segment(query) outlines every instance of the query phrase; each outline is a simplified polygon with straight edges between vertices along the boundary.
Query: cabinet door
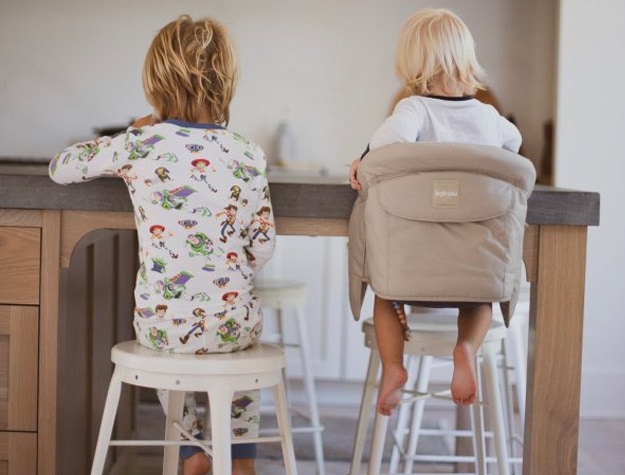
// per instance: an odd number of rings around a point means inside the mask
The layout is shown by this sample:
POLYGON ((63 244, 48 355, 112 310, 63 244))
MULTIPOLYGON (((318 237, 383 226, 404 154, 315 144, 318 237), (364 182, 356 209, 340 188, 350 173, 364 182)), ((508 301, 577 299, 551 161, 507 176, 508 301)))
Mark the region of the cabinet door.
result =
POLYGON ((22 433, 0 432, 0 475, 36 475, 37 459, 37 435, 33 433, 22 433))
POLYGON ((37 431, 37 396, 38 392, 37 375, 38 340, 38 307, 28 306, 0 306, 0 430, 37 431))
POLYGON ((0 282, 0 303, 21 305, 30 304, 38 305, 39 299, 40 244, 40 230, 36 228, 0 227, 0 268, 2 275, 0 282))

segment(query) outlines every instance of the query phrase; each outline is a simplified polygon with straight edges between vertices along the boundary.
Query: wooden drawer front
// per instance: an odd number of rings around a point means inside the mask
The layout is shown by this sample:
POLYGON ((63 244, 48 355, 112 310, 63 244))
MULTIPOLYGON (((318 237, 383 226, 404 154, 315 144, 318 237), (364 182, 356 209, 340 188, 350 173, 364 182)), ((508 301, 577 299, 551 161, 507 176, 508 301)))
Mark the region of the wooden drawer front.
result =
POLYGON ((0 303, 11 304, 39 304, 40 243, 40 230, 36 228, 0 227, 0 268, 2 275, 0 279, 0 303))
POLYGON ((37 431, 38 363, 38 307, 26 306, 0 306, 0 430, 37 431))
POLYGON ((0 432, 0 475, 36 475, 37 459, 37 435, 29 433, 0 432))

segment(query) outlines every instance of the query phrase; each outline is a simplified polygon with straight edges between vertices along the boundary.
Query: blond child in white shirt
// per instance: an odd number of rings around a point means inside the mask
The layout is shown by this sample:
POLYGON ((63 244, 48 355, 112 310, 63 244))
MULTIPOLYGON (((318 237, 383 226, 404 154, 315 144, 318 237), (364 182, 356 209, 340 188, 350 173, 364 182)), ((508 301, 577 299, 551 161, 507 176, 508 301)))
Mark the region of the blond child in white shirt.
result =
MULTIPOLYGON (((351 187, 359 191, 361 187, 357 179, 357 170, 361 159, 365 159, 368 150, 399 142, 457 142, 498 146, 517 153, 521 144, 521 136, 517 128, 492 106, 473 99, 473 94, 483 87, 480 81, 483 71, 476 58, 474 40, 469 30, 460 18, 449 10, 428 8, 416 12, 406 22, 399 36, 396 54, 396 71, 403 84, 408 96, 398 102, 392 113, 375 132, 363 157, 353 161, 350 170, 351 187)), ((399 393, 408 378, 403 362, 403 351, 406 322, 403 306, 376 296, 374 304, 374 322, 377 342, 382 363, 382 374, 376 407, 379 414, 390 415, 399 402, 399 393)), ((476 354, 492 321, 492 304, 484 304, 459 309, 457 341, 453 351, 454 370, 451 383, 452 398, 456 404, 467 405, 475 402, 477 386, 474 362, 476 354)))

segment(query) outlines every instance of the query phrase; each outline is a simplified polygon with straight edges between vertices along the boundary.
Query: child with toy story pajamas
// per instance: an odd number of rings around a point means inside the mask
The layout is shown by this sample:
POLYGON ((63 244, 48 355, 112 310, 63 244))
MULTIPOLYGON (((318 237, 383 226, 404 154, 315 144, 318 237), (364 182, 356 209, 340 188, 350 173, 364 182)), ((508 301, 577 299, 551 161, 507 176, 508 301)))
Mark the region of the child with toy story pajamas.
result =
MULTIPOLYGON (((266 175, 266 161, 262 150, 255 144, 226 128, 237 76, 234 53, 226 32, 220 24, 209 18, 196 21, 187 16, 182 16, 167 25, 157 34, 148 51, 143 70, 143 87, 155 113, 137 121, 124 132, 112 138, 105 137, 74 145, 60 152, 50 163, 50 177, 60 184, 77 183, 103 176, 115 176, 123 179, 132 200, 139 243, 140 266, 136 281, 134 327, 139 344, 159 351, 201 354, 245 350, 257 341, 262 330, 261 312, 253 286, 253 275, 274 253, 275 229, 266 175)), ((259 393, 253 392, 235 394, 232 411, 234 437, 257 437, 259 421, 259 393)), ((210 471, 210 460, 198 447, 186 446, 181 449, 184 475, 200 475, 210 471)), ((255 444, 233 444, 233 475, 254 475, 255 444)), ((194 435, 201 437, 201 422, 194 414, 194 398, 186 397, 184 425, 194 435)))

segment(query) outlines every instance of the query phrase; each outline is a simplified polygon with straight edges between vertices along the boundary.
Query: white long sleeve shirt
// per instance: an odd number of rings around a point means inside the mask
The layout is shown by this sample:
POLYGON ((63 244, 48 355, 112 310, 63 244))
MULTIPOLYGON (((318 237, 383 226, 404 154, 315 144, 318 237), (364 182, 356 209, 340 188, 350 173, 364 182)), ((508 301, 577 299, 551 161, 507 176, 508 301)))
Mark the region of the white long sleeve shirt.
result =
POLYGON ((493 106, 481 102, 468 96, 459 98, 449 98, 418 96, 411 96, 398 102, 393 112, 375 132, 369 144, 370 150, 394 143, 403 142, 454 142, 497 146, 517 153, 521 144, 521 136, 516 126, 500 114, 493 106))

